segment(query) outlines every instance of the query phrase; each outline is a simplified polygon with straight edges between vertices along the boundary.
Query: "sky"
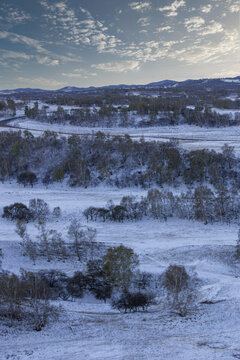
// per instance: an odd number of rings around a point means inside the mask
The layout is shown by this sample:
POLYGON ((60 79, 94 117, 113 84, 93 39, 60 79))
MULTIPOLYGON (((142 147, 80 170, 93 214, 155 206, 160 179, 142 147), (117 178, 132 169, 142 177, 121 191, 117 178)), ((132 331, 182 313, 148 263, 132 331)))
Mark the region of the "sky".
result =
POLYGON ((0 0, 0 89, 10 89, 22 87, 49 89, 57 89, 67 86, 83 87, 116 84, 145 84, 166 79, 177 80, 222 77, 232 77, 240 75, 240 57, 239 22, 240 4, 239 0, 143 0, 139 1, 115 0, 0 0))

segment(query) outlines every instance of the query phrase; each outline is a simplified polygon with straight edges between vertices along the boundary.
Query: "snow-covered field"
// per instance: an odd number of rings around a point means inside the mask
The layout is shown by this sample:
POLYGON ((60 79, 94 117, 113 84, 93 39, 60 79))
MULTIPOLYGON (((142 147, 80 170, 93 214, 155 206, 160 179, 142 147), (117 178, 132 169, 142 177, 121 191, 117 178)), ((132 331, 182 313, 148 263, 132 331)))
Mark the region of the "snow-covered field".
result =
MULTIPOLYGON (((43 133, 46 130, 50 130, 66 136, 73 134, 77 134, 81 135, 88 134, 93 134, 99 131, 112 135, 123 135, 127 133, 134 139, 139 140, 143 135, 146 141, 167 141, 170 139, 177 139, 182 147, 193 150, 206 148, 220 151, 223 145, 226 143, 233 147, 238 154, 240 151, 240 127, 238 126, 219 128, 202 128, 195 126, 185 125, 139 128, 105 128, 103 127, 99 128, 79 127, 71 125, 50 124, 27 119, 25 120, 15 120, 10 123, 10 125, 29 130, 36 135, 43 133)), ((9 130, 9 128, 1 127, 1 130, 9 130)))
MULTIPOLYGON (((114 359, 123 360, 128 359, 133 360, 146 359, 153 360, 166 359, 195 360, 217 359, 230 360, 239 357, 239 318, 236 316, 240 309, 233 300, 212 305, 202 305, 197 314, 193 314, 183 319, 161 312, 161 305, 152 312, 141 314, 132 314, 122 315, 109 313, 101 314, 83 314, 70 310, 63 318, 61 324, 56 324, 40 333, 15 334, 14 342, 7 340, 5 335, 1 343, 1 350, 6 359, 12 359, 63 360, 67 359, 76 360, 91 360, 95 359, 110 360, 114 359)), ((13 333, 11 328, 8 333, 13 333)))
MULTIPOLYGON (((240 266, 234 258, 234 251, 239 225, 209 224, 172 219, 165 222, 154 220, 119 223, 87 222, 81 213, 87 206, 104 206, 110 199, 118 204, 123 195, 145 196, 147 191, 136 188, 119 189, 103 187, 85 189, 79 188, 70 188, 65 184, 50 185, 46 189, 42 184, 31 188, 12 183, 0 184, 0 246, 3 250, 3 268, 18 274, 21 268, 32 271, 43 269, 58 269, 64 271, 69 275, 81 269, 79 262, 74 259, 49 263, 44 259, 38 259, 35 266, 27 257, 22 255, 20 240, 15 231, 15 223, 1 217, 3 207, 16 202, 28 203, 30 199, 37 198, 45 200, 52 211, 55 206, 61 206, 62 214, 59 219, 51 219, 48 224, 49 228, 59 230, 67 240, 67 229, 73 217, 80 219, 83 225, 95 227, 97 231, 97 241, 110 245, 121 244, 131 247, 139 255, 140 269, 160 275, 170 264, 183 264, 187 270, 195 274, 201 281, 197 297, 196 305, 184 319, 170 312, 161 301, 147 312, 142 313, 120 314, 109 305, 88 296, 75 302, 58 300, 55 304, 63 306, 58 322, 48 324, 40 333, 17 325, 10 327, 0 325, 0 360, 12 359, 17 360, 109 360, 196 360, 240 359, 240 266), (214 304, 202 304, 207 300, 214 304)), ((73 134, 91 134, 100 131, 114 135, 123 135, 127 133, 134 139, 139 140, 143 135, 146 141, 167 141, 171 139, 178 139, 181 146, 187 149, 213 149, 217 151, 226 143, 234 147, 236 152, 240 154, 240 127, 218 128, 202 128, 184 125, 171 127, 167 126, 146 128, 92 128, 44 123, 26 119, 12 121, 10 125, 29 130, 36 135, 50 130, 66 136, 73 134)), ((36 229, 33 224, 28 224, 28 230, 32 237, 36 236, 36 229)), ((7 126, 0 130, 10 130, 7 126)), ((47 110, 56 110, 51 107, 47 110)))
MULTIPOLYGON (((110 359, 157 360, 161 359, 210 360, 240 358, 240 348, 239 344, 240 330, 240 267, 233 258, 234 246, 236 242, 238 225, 212 224, 205 225, 197 222, 183 221, 173 219, 166 222, 150 221, 119 223, 108 223, 94 222, 87 225, 97 228, 97 240, 110 244, 117 243, 132 247, 139 255, 141 269, 159 274, 170 264, 184 264, 189 271, 195 272, 202 281, 197 300, 197 306, 184 318, 180 318, 163 307, 161 302, 144 313, 120 314, 111 309, 110 305, 88 297, 75 302, 68 301, 60 302, 63 307, 59 321, 48 325, 40 332, 34 332, 30 329, 0 327, 0 359, 70 360, 95 359, 101 360, 110 359), (217 303, 210 305, 200 303, 206 299, 217 303)), ((48 202, 51 209, 59 205, 62 210, 62 216, 58 221, 52 220, 49 225, 65 234, 71 218, 76 216, 86 223, 81 214, 82 210, 91 205, 101 206, 111 199, 117 204, 123 195, 145 195, 147 191, 136 189, 92 188, 88 189, 68 188, 63 185, 51 185, 47 189, 41 185, 31 188, 25 188, 15 183, 0 184, 1 208, 14 202, 21 202, 28 204, 29 199, 40 198, 48 202)), ((21 254, 21 250, 13 222, 0 218, 0 246, 4 251, 3 268, 16 272, 22 267, 29 270, 48 268, 57 268, 70 273, 79 270, 78 262, 70 261, 55 263, 41 260, 35 265, 21 254)))

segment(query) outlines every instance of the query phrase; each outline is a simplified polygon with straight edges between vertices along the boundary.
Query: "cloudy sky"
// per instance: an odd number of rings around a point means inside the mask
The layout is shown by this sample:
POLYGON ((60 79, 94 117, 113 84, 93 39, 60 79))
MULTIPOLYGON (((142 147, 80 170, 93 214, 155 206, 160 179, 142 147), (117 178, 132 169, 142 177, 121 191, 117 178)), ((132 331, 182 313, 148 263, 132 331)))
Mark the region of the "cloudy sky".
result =
POLYGON ((239 0, 143 0, 139 1, 115 0, 0 0, 0 88, 35 87, 54 89, 69 85, 76 86, 98 86, 110 84, 131 83, 142 84, 166 79, 179 80, 193 78, 235 76, 240 74, 239 67, 239 0))

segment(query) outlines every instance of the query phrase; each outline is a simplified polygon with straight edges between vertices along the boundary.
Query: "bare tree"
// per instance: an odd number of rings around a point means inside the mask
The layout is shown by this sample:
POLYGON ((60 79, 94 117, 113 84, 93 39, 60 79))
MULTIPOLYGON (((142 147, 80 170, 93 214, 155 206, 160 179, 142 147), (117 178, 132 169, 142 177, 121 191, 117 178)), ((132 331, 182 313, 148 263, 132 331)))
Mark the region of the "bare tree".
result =
POLYGON ((83 254, 83 243, 85 240, 85 233, 83 227, 80 222, 77 219, 73 219, 71 223, 68 230, 68 234, 71 240, 73 240, 73 248, 76 255, 79 261, 81 261, 83 254))
POLYGON ((0 247, 0 269, 2 267, 2 263, 3 255, 2 249, 0 247))
POLYGON ((18 221, 16 225, 16 232, 20 237, 22 239, 20 244, 21 244, 22 247, 25 255, 29 256, 29 257, 33 262, 35 264, 37 257, 37 246, 36 242, 32 241, 29 235, 26 230, 26 223, 22 221, 18 221))
POLYGON ((240 257, 240 230, 239 228, 237 241, 236 250, 236 258, 239 259, 240 257))
POLYGON ((39 222, 38 226, 37 224, 36 226, 39 231, 39 235, 37 237, 39 241, 39 244, 40 254, 45 256, 47 257, 47 261, 50 262, 52 257, 51 256, 51 246, 49 236, 49 232, 46 228, 46 226, 44 222, 39 222))
POLYGON ((57 230, 50 230, 49 232, 50 238, 51 254, 58 257, 58 259, 66 259, 67 255, 67 248, 64 240, 61 233, 56 231, 57 230))
POLYGON ((186 316, 188 309, 193 302, 194 298, 194 289, 190 287, 190 277, 187 273, 185 267, 180 265, 170 265, 167 269, 165 273, 165 285, 168 291, 168 299, 173 308, 177 311, 180 316, 186 316))
POLYGON ((31 212, 35 221, 36 220, 43 222, 46 221, 48 216, 49 216, 50 212, 48 204, 43 200, 41 199, 31 199, 29 202, 29 209, 31 212))
POLYGON ((32 310, 33 318, 33 324, 34 330, 39 331, 46 325, 49 318, 57 315, 56 308, 50 306, 49 301, 49 289, 46 283, 42 281, 33 273, 29 273, 26 287, 28 292, 28 301, 30 306, 32 310))

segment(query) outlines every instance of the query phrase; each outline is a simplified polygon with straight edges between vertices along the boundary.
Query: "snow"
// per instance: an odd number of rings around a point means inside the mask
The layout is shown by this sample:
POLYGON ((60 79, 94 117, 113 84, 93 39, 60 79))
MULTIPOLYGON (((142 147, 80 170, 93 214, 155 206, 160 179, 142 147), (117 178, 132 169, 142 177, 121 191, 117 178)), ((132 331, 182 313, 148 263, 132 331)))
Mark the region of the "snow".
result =
POLYGON ((230 115, 234 116, 236 114, 240 114, 240 109, 223 109, 212 107, 214 108, 211 108, 212 111, 217 113, 221 115, 230 115))
MULTIPOLYGON (((124 136, 125 134, 129 134, 133 140, 138 140, 144 137, 146 141, 168 141, 171 139, 177 139, 180 146, 186 149, 194 150, 208 148, 217 151, 221 151, 222 146, 226 143, 234 147, 236 152, 240 154, 240 146, 239 142, 240 130, 240 126, 227 127, 221 128, 202 128, 192 125, 165 126, 138 128, 126 128, 118 127, 114 128, 98 127, 91 128, 87 127, 81 127, 70 125, 51 124, 27 119, 25 120, 13 120, 10 125, 23 129, 27 129, 35 135, 41 134, 46 130, 54 131, 62 135, 69 136, 73 134, 83 135, 90 134, 88 135, 94 134, 100 131, 113 136, 118 135, 124 136)), ((9 127, 1 127, 1 130, 9 130, 9 127)))
MULTIPOLYGON (((59 320, 46 326, 40 333, 16 324, 10 327, 0 323, 0 359, 33 360, 94 360, 113 360, 160 360, 194 360, 226 360, 240 357, 239 339, 240 335, 240 265, 234 257, 234 252, 239 225, 233 224, 229 225, 218 223, 205 225, 199 222, 171 219, 167 221, 151 220, 120 223, 87 222, 81 212, 88 206, 104 206, 110 199, 118 204, 123 195, 145 196, 148 191, 136 188, 119 189, 111 187, 83 188, 68 188, 65 183, 50 185, 46 188, 41 183, 31 188, 12 182, 0 184, 0 247, 4 252, 3 268, 16 273, 22 268, 31 271, 42 269, 56 269, 64 271, 69 275, 81 269, 81 265, 76 259, 48 262, 44 259, 38 259, 35 265, 21 253, 20 239, 15 231, 15 223, 1 217, 3 207, 16 202, 28 203, 30 199, 37 198, 45 200, 52 211, 55 206, 61 206, 62 214, 60 219, 50 219, 48 227, 61 232, 66 240, 68 227, 72 218, 76 217, 86 226, 91 226, 97 229, 97 241, 110 245, 121 244, 131 247, 139 255, 140 269, 159 275, 171 264, 183 264, 189 272, 195 273, 201 281, 198 291, 196 305, 184 319, 170 311, 161 301, 147 312, 142 313, 120 314, 107 303, 98 300, 88 295, 76 301, 55 301, 54 304, 63 306, 59 320), (203 304, 205 300, 215 302, 211 305, 203 304)), ((236 153, 240 153, 239 137, 240 127, 218 128, 202 128, 184 125, 173 127, 168 126, 145 128, 92 128, 50 124, 27 120, 15 120, 10 124, 31 130, 36 136, 47 129, 68 136, 73 133, 80 134, 91 134, 100 131, 114 135, 127 133, 138 141, 143 135, 146 140, 167 141, 171 139, 178 139, 181 146, 187 149, 209 148, 219 151, 225 143, 235 146, 236 153)), ((36 235, 34 224, 28 224, 28 231, 34 239, 36 235)))
MULTIPOLYGON (((113 223, 91 222, 87 224, 85 219, 81 216, 81 210, 90 205, 102 206, 111 198, 117 203, 123 195, 145 195, 147 191, 136 189, 93 188, 87 189, 66 188, 63 184, 53 185, 46 188, 41 185, 31 188, 21 186, 15 183, 0 184, 1 207, 17 201, 27 203, 32 198, 41 198, 48 202, 51 208, 60 205, 63 212, 62 217, 58 222, 52 220, 49 225, 66 234, 67 225, 72 216, 78 215, 83 224, 97 228, 97 241, 103 241, 110 245, 114 243, 132 247, 140 256, 140 269, 159 274, 171 263, 184 264, 189 271, 194 271, 202 281, 198 296, 198 305, 183 319, 168 311, 161 302, 144 313, 120 314, 111 308, 109 303, 105 304, 88 295, 78 301, 57 301, 63 308, 59 321, 49 324, 39 333, 28 329, 1 327, 1 359, 13 359, 24 360, 28 359, 41 360, 49 359, 53 360, 110 359, 157 359, 182 359, 187 360, 200 359, 204 360, 229 359, 240 354, 239 345, 240 326, 238 315, 240 311, 240 267, 232 257, 238 229, 237 225, 211 224, 205 225, 199 222, 181 221, 172 219, 166 222, 144 220, 140 222, 113 223), (212 306, 199 303, 205 300, 217 301, 212 306)), ((78 261, 50 262, 39 260, 35 266, 26 257, 22 256, 18 238, 14 230, 15 224, 0 217, 0 245, 3 249, 4 255, 3 268, 18 272, 21 266, 28 270, 34 270, 46 268, 58 268, 70 274, 79 269, 78 261)))
POLYGON ((222 81, 232 83, 238 83, 236 84, 240 83, 240 79, 221 79, 222 81))
POLYGON ((237 94, 233 94, 225 98, 233 101, 235 101, 239 99, 239 95, 237 94))
POLYGON ((20 333, 14 337, 14 344, 6 335, 2 336, 1 347, 2 354, 9 359, 61 360, 68 359, 74 360, 93 359, 101 360, 112 359, 124 360, 129 359, 133 360, 144 359, 148 360, 171 359, 190 360, 197 359, 201 360, 232 359, 239 354, 239 322, 238 317, 233 316, 234 312, 240 310, 233 300, 212 305, 202 305, 196 314, 192 314, 184 319, 168 314, 164 314, 160 305, 155 311, 142 314, 134 314, 120 315, 108 313, 104 314, 84 314, 68 311, 65 315, 66 322, 62 321, 60 326, 52 325, 50 329, 46 328, 40 333, 28 332, 27 336, 20 333))

